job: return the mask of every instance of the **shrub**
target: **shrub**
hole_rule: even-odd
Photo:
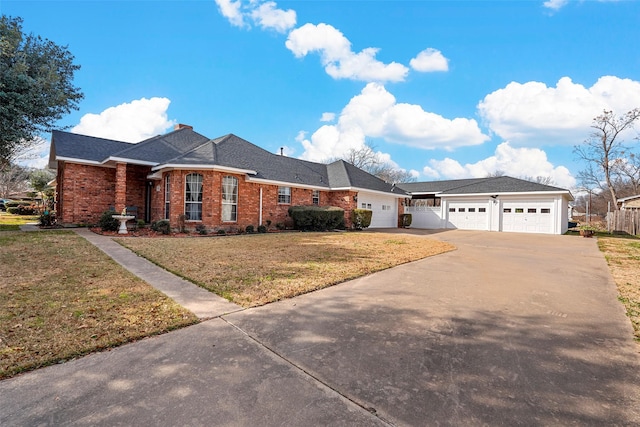
[[[206,227],[202,224],[198,224],[197,226],[196,224],[195,230],[201,235],[207,235],[208,231],[207,233]]]
[[[40,215],[39,220],[39,225],[42,226],[47,227],[51,226],[55,224],[55,213],[54,213],[50,211],[45,211]]]
[[[34,215],[38,210],[37,206],[33,205],[28,201],[10,201],[5,204],[6,208],[6,212],[11,214],[18,215]]]
[[[336,207],[302,206],[293,206],[288,209],[289,215],[293,221],[293,225],[295,229],[306,231],[322,231],[339,228],[344,228],[344,210],[340,208]]]
[[[220,235],[226,235],[226,231],[223,229],[219,229],[218,231],[217,229],[217,234]]]
[[[146,224],[146,222],[144,220],[140,219],[138,219],[136,223],[137,227],[138,228],[140,229],[145,228]]]
[[[352,227],[358,230],[369,227],[371,223],[372,211],[367,209],[353,209],[351,212]]]
[[[267,233],[267,227],[263,225],[259,225],[257,229],[258,233]]]
[[[151,229],[154,231],[159,232],[164,235],[166,235],[170,234],[171,230],[170,224],[169,220],[165,219],[164,219],[153,222],[151,225]]]
[[[404,213],[406,214],[402,214],[401,217],[400,223],[402,227],[408,227],[411,225],[412,221],[412,214],[410,213]]]
[[[280,230],[284,230],[285,228],[285,227],[284,223],[278,222],[278,224],[277,222],[275,226],[276,228],[276,229]]]
[[[246,233],[248,233],[249,234],[254,233],[255,230],[253,225],[247,225],[245,229]]]
[[[116,214],[116,211],[108,210],[103,212],[99,220],[98,225],[102,231],[118,231],[120,222],[112,216]]]

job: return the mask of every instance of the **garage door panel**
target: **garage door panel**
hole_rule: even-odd
[[[448,228],[454,228],[470,230],[488,230],[489,224],[488,204],[485,202],[450,202],[448,205]]]
[[[517,202],[504,202],[502,212],[502,231],[511,232],[544,233],[553,233],[553,203],[540,201],[525,201]]]

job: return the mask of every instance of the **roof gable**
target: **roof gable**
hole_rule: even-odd
[[[536,192],[564,192],[568,193],[568,190],[561,188],[547,185],[507,176],[468,179],[398,184],[402,188],[409,193],[418,194],[428,193],[441,195],[456,194],[519,193]]]
[[[135,144],[112,140],[82,135],[61,131],[53,130],[52,135],[49,166],[55,168],[55,158],[60,157],[67,159],[75,159],[82,161],[93,163],[100,163],[106,158],[120,151],[128,149]]]

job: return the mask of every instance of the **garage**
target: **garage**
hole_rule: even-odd
[[[489,221],[488,202],[470,201],[465,201],[463,202],[452,202],[448,203],[447,210],[448,215],[447,220],[447,228],[454,228],[472,230],[489,230]]]
[[[380,194],[364,192],[358,192],[358,207],[362,209],[367,209],[372,211],[372,216],[370,228],[393,228],[397,227],[398,217],[397,198],[385,196]]]
[[[428,214],[432,216],[439,214],[442,219],[438,228],[454,228],[466,230],[483,230],[499,232],[511,232],[553,234],[562,234],[568,230],[568,203],[574,199],[569,190],[535,182],[505,176],[495,177],[400,184],[401,188],[411,195],[411,200],[404,207],[404,211],[413,215],[413,223],[418,227],[423,226],[427,228],[437,226],[439,222],[420,217]],[[425,203],[432,207],[427,210],[422,207]],[[438,211],[437,206],[442,206]]]
[[[553,201],[549,202],[537,201],[517,201],[513,202],[504,202],[501,213],[502,231],[513,232],[538,233],[543,233],[548,234],[553,232],[553,209],[554,205]]]

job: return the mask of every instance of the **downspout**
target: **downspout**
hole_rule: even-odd
[[[262,218],[263,200],[263,189],[264,188],[260,187],[259,200],[259,224],[257,225],[262,225]]]

